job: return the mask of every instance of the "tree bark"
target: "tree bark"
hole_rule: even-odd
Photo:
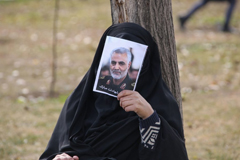
[[[181,114],[182,116],[182,103],[180,86],[179,77],[179,73],[177,59],[175,39],[174,33],[174,29],[172,15],[172,7],[171,0],[135,0],[131,1],[125,0],[110,0],[111,4],[111,8],[112,20],[113,24],[125,22],[131,22],[136,23],[140,25],[150,32],[156,41],[160,54],[161,68],[163,79],[166,83],[170,90],[172,92],[178,103]]]

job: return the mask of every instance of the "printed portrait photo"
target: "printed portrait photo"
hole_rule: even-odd
[[[142,64],[147,50],[147,46],[142,44],[123,39],[109,36],[107,36],[104,47],[101,59],[99,65],[97,74],[94,85],[93,91],[109,95],[115,97],[123,90],[135,90],[137,83],[139,74],[141,70]]]

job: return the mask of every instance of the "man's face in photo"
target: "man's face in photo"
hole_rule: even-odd
[[[128,70],[131,64],[131,62],[128,63],[128,60],[127,53],[120,54],[115,52],[112,56],[111,59],[110,69],[111,75],[113,78],[114,79],[120,79],[126,76],[128,72]]]

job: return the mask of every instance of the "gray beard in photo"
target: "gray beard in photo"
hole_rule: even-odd
[[[128,72],[128,69],[126,69],[126,70],[122,72],[118,70],[111,70],[110,68],[111,77],[112,75],[113,79],[117,79],[118,80],[126,76]],[[115,73],[113,72],[118,72],[122,74],[119,75],[113,74]]]

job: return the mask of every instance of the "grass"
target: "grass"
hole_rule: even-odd
[[[56,89],[58,96],[54,98],[46,98],[49,88],[51,72],[52,33],[54,1],[43,0],[39,1],[21,0],[13,1],[0,1],[0,89],[0,159],[22,160],[29,159],[37,159],[45,148],[50,137],[64,102],[67,97],[77,85],[90,66],[100,38],[104,31],[111,23],[110,5],[108,1],[95,0],[81,1],[68,0],[60,2],[58,37],[58,68]],[[190,160],[240,160],[240,125],[239,121],[240,113],[239,99],[240,91],[240,57],[239,53],[240,45],[239,39],[240,17],[236,12],[240,9],[238,4],[231,23],[238,32],[231,34],[222,33],[217,30],[217,24],[222,22],[227,3],[211,3],[194,15],[187,25],[188,30],[184,33],[179,30],[177,15],[184,12],[192,6],[193,0],[172,0],[176,42],[183,100],[184,128],[187,148]]]

